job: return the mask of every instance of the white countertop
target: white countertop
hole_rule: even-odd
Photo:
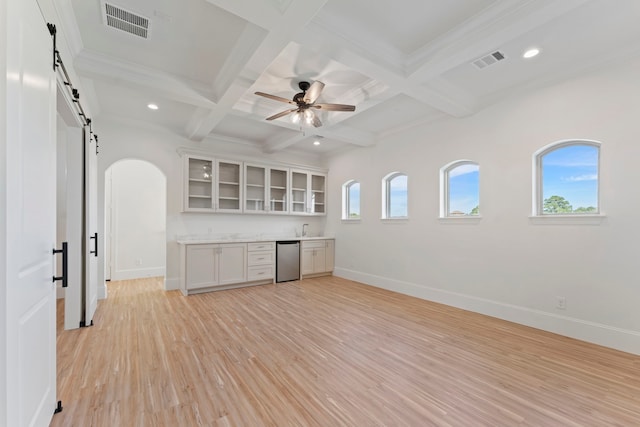
[[[333,239],[336,237],[330,235],[324,236],[306,236],[302,237],[292,236],[264,236],[260,235],[252,236],[238,236],[230,235],[228,236],[182,236],[177,239],[177,243],[182,245],[199,244],[241,243],[287,241],[325,240],[329,239]]]

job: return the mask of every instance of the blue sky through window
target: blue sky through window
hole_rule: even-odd
[[[598,147],[587,145],[571,145],[556,149],[543,156],[542,161],[542,178],[543,200],[555,195],[562,197],[570,203],[574,210],[581,207],[598,207]]]
[[[390,218],[397,217],[408,217],[408,212],[407,205],[408,201],[407,188],[407,175],[399,175],[389,181],[389,211],[388,213]]]
[[[449,204],[449,210],[448,214],[456,214],[461,212],[468,215],[475,207],[479,205],[479,166],[475,164],[463,164],[450,170],[448,174]]]
[[[348,217],[360,217],[360,184],[354,181],[348,188],[349,208]]]

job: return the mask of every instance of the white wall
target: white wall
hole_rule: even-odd
[[[469,117],[414,128],[388,137],[375,147],[363,149],[338,156],[331,161],[329,183],[330,205],[327,220],[327,231],[336,233],[336,275],[502,318],[635,353],[640,353],[640,293],[637,244],[640,240],[637,216],[640,210],[637,188],[640,176],[637,160],[640,156],[640,61],[605,71],[599,71],[528,95],[508,100]],[[537,149],[552,142],[567,139],[588,139],[601,141],[600,206],[606,217],[599,225],[543,225],[531,223],[532,155]],[[481,221],[472,223],[439,221],[439,168],[459,158],[479,162]],[[400,223],[381,223],[381,177],[392,171],[401,171],[409,175],[409,221]],[[340,221],[341,185],[350,178],[360,181],[362,220],[359,224],[344,224]],[[556,309],[556,296],[566,296],[566,310]]]
[[[110,167],[107,174],[111,179],[111,184],[106,187],[111,191],[106,194],[105,204],[106,214],[111,214],[111,228],[106,235],[111,237],[110,245],[111,253],[106,255],[110,260],[111,280],[121,280],[165,275],[166,255],[166,179],[163,173],[155,166],[145,161],[128,159],[117,162]]]
[[[324,230],[324,217],[305,217],[295,216],[182,213],[182,159],[178,153],[177,147],[185,147],[232,159],[240,159],[247,158],[253,161],[280,162],[302,166],[322,167],[321,160],[281,153],[265,154],[254,148],[249,146],[239,148],[237,143],[232,144],[221,141],[207,141],[200,143],[193,142],[162,130],[134,123],[102,117],[97,117],[94,121],[94,132],[99,135],[100,153],[98,157],[99,169],[99,226],[104,230],[104,179],[106,169],[116,162],[123,159],[136,159],[146,161],[156,166],[166,176],[166,272],[165,285],[166,289],[178,289],[179,281],[179,248],[176,242],[178,237],[188,235],[202,235],[224,233],[256,234],[261,233],[271,234],[292,233],[294,229],[300,230],[303,223],[310,223],[309,231],[313,233]],[[102,261],[99,271],[104,273],[104,262]]]

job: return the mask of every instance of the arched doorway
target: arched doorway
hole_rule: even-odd
[[[166,177],[161,170],[149,162],[135,159],[123,159],[110,166],[105,172],[105,231],[106,239],[105,280],[123,280],[147,277],[166,276]]]

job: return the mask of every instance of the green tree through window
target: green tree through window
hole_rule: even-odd
[[[541,187],[538,201],[541,214],[559,215],[568,214],[591,214],[599,212],[598,204],[599,154],[599,143],[588,141],[568,141],[552,145],[542,151],[538,156],[539,171],[540,177],[538,183]]]

